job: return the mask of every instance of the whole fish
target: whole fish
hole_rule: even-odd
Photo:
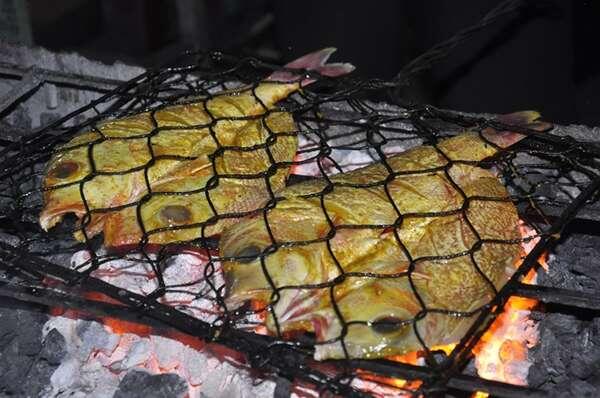
[[[330,177],[332,188],[322,179],[292,185],[276,193],[277,205],[267,212],[251,216],[223,231],[219,245],[226,281],[226,303],[229,309],[238,307],[248,300],[256,300],[271,305],[266,326],[272,332],[309,331],[316,335],[316,359],[343,358],[346,351],[351,358],[371,358],[402,354],[423,348],[415,330],[427,346],[452,343],[460,339],[475,317],[457,317],[457,312],[468,314],[490,301],[511,275],[520,252],[517,211],[504,186],[492,172],[477,166],[478,162],[524,138],[519,134],[488,129],[481,134],[470,130],[440,141],[437,146],[421,146],[386,159],[394,178],[382,162]],[[535,112],[522,112],[501,117],[502,122],[543,130],[547,125],[536,121],[540,115]]]
[[[354,66],[348,64],[325,64],[335,49],[327,48],[304,56],[286,65],[287,69],[275,72],[260,84],[222,92],[213,96],[99,123],[93,128],[76,136],[58,149],[49,162],[43,183],[44,203],[39,220],[43,230],[48,230],[62,220],[65,214],[74,213],[81,221],[81,229],[74,234],[77,239],[83,240],[104,231],[105,246],[139,244],[145,232],[149,243],[159,244],[189,240],[203,236],[200,224],[206,224],[205,234],[217,234],[227,223],[227,218],[215,218],[215,214],[224,215],[252,210],[268,196],[267,177],[273,191],[282,188],[297,147],[296,126],[290,113],[275,109],[277,102],[315,80],[289,69],[314,70],[326,76],[337,76],[351,72]]]

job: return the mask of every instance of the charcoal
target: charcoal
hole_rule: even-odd
[[[539,277],[539,283],[548,286],[553,286],[594,293],[598,291],[598,287],[600,283],[600,257],[597,253],[600,246],[600,236],[580,234],[571,234],[559,245],[556,248],[551,260],[552,265],[548,273],[541,273]]]
[[[575,316],[568,315],[557,313],[559,314],[551,314],[545,319],[549,324],[549,328],[546,330],[552,330],[557,337],[570,337],[579,334],[581,326],[577,320]]]
[[[36,357],[33,364],[28,373],[23,387],[28,391],[28,396],[36,396],[42,391],[46,389],[50,381],[52,375],[61,362],[66,353],[66,342],[63,336],[54,328],[45,338],[43,344],[42,349]]]
[[[66,354],[66,342],[64,337],[57,329],[52,329],[47,335],[44,340],[44,344],[42,350],[39,357],[45,360],[50,364],[53,365],[59,365],[61,361]]]
[[[132,370],[121,380],[118,390],[114,393],[114,398],[173,398],[186,396],[187,391],[187,384],[182,378],[175,374],[168,374],[152,375],[143,371]]]
[[[463,373],[467,375],[476,376],[477,374],[477,370],[475,362],[475,360],[473,359],[469,361],[463,370]]]
[[[551,377],[555,378],[566,373],[566,367],[563,360],[564,359],[564,355],[562,351],[556,348],[558,341],[553,332],[547,329],[542,332],[540,337],[541,345],[540,350],[545,360],[544,361],[548,372]]]
[[[46,112],[44,112],[40,114],[40,124],[43,125],[47,125],[59,119],[59,115],[58,117],[55,113]]]
[[[143,363],[147,360],[151,352],[151,347],[148,340],[140,340],[135,342],[130,349],[129,353],[122,363],[126,368],[130,368]]]
[[[600,389],[600,318],[596,318],[591,321],[582,320],[570,315],[550,312],[542,315],[539,325],[540,333],[540,342],[530,353],[530,358],[533,363],[529,373],[528,380],[530,386],[540,388],[551,393],[551,396],[598,396]]]
[[[20,239],[16,236],[11,234],[5,233],[0,231],[0,242],[3,242],[8,244],[12,246],[17,246],[20,241]]]
[[[11,113],[11,117],[9,125],[13,126],[17,126],[17,128],[29,128],[32,124],[32,120],[26,107],[22,105],[18,105]]]
[[[90,321],[80,320],[81,321],[77,323],[75,330],[78,336],[82,339],[85,337],[86,333],[90,327],[90,326],[94,325],[94,322]]]
[[[288,379],[282,378],[278,378],[276,382],[276,385],[274,391],[273,398],[285,398],[290,397],[291,392],[292,384]]]
[[[582,380],[574,380],[570,385],[569,391],[572,397],[597,397],[598,391],[594,386],[587,382]]]
[[[536,366],[530,366],[529,373],[527,379],[529,386],[537,388],[546,388],[546,384],[550,378],[548,370],[544,366],[543,362],[539,359]]]
[[[533,314],[539,320],[540,340],[539,345],[532,350],[530,356],[533,363],[528,378],[530,385],[551,392],[551,396],[598,396],[600,392],[600,342],[600,318],[594,318],[590,320],[580,319],[573,315],[549,312]],[[594,293],[598,292],[600,285],[600,257],[597,252],[600,245],[600,236],[572,233],[562,240],[551,255],[549,272],[539,272],[538,282],[543,285]]]
[[[62,335],[55,330],[50,331],[42,341],[42,328],[48,317],[44,314],[36,312],[17,309],[0,309],[0,395],[31,396],[38,396],[46,389],[49,384],[51,376],[60,363],[66,352],[65,341]]]
[[[445,352],[441,350],[433,350],[435,351],[431,351],[431,356],[425,358],[426,363],[433,367],[439,367],[443,365],[444,363],[448,358]]]
[[[571,361],[569,368],[569,373],[575,377],[582,380],[587,380],[593,375],[597,373],[600,369],[600,347],[595,346],[590,349],[584,352],[582,356],[576,360]]]
[[[600,346],[600,318],[594,318],[592,322],[591,323],[590,330],[591,334],[591,338],[596,345]]]

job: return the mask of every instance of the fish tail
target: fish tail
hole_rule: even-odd
[[[305,55],[285,65],[286,70],[276,71],[269,76],[267,80],[272,81],[290,83],[295,83],[299,82],[301,87],[313,83],[317,79],[289,70],[292,69],[314,71],[324,76],[335,77],[347,74],[353,71],[355,68],[351,63],[326,63],[329,58],[337,49],[333,47],[329,47]]]
[[[548,130],[553,127],[551,124],[540,120],[541,116],[539,112],[535,111],[521,111],[508,114],[496,116],[496,120],[504,124],[524,128],[541,132]],[[506,148],[518,142],[527,136],[526,135],[510,131],[501,131],[491,128],[486,128],[483,132],[483,137],[502,148]]]
[[[257,108],[259,112],[263,111],[265,107],[270,109],[278,102],[299,89],[316,81],[316,77],[307,75],[304,71],[315,71],[322,75],[330,77],[340,76],[349,73],[354,70],[354,66],[347,63],[335,63],[327,64],[326,62],[335,49],[330,47],[303,56],[285,65],[283,69],[274,72],[268,77],[255,89],[254,93],[260,100],[261,105]]]
[[[500,122],[511,125],[526,126],[531,124],[535,122],[541,118],[541,114],[536,111],[531,110],[529,111],[520,111],[502,115],[499,115],[495,118]]]

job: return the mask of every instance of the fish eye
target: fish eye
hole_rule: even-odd
[[[236,260],[241,263],[249,263],[253,261],[259,257],[261,255],[262,251],[258,246],[252,245],[244,248],[237,253],[236,257],[240,257]]]
[[[53,177],[60,179],[64,179],[69,177],[73,175],[79,168],[79,164],[76,162],[70,161],[62,162],[52,169],[50,173]]]
[[[400,331],[408,325],[405,320],[392,316],[385,316],[371,322],[371,326],[376,333],[381,334],[388,334]]]
[[[181,205],[169,205],[162,208],[160,212],[160,218],[165,222],[171,224],[181,224],[191,220],[192,214],[190,210],[186,207]]]

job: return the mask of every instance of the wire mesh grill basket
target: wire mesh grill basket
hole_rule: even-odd
[[[83,291],[101,292],[131,309],[202,338],[245,352],[251,365],[269,373],[300,379],[337,393],[362,395],[351,380],[368,372],[380,383],[421,392],[439,387],[461,371],[473,345],[521,279],[578,209],[595,199],[599,182],[598,153],[569,137],[554,135],[549,125],[522,123],[522,119],[490,117],[441,110],[430,106],[402,107],[394,105],[393,82],[324,77],[309,71],[314,84],[270,105],[265,103],[261,83],[276,68],[253,59],[241,59],[218,53],[189,53],[172,66],[148,72],[0,152],[1,263],[31,281],[59,281]],[[424,367],[413,367],[390,360],[390,356],[423,351]],[[504,148],[493,137],[518,134],[528,137]],[[459,342],[451,354],[440,360],[436,346]],[[39,225],[40,215],[55,203],[58,210],[47,216],[46,232]],[[421,383],[399,387],[389,377],[420,379]],[[528,254],[523,251],[522,242],[534,240],[538,243]],[[367,98],[386,98],[382,103]]]

